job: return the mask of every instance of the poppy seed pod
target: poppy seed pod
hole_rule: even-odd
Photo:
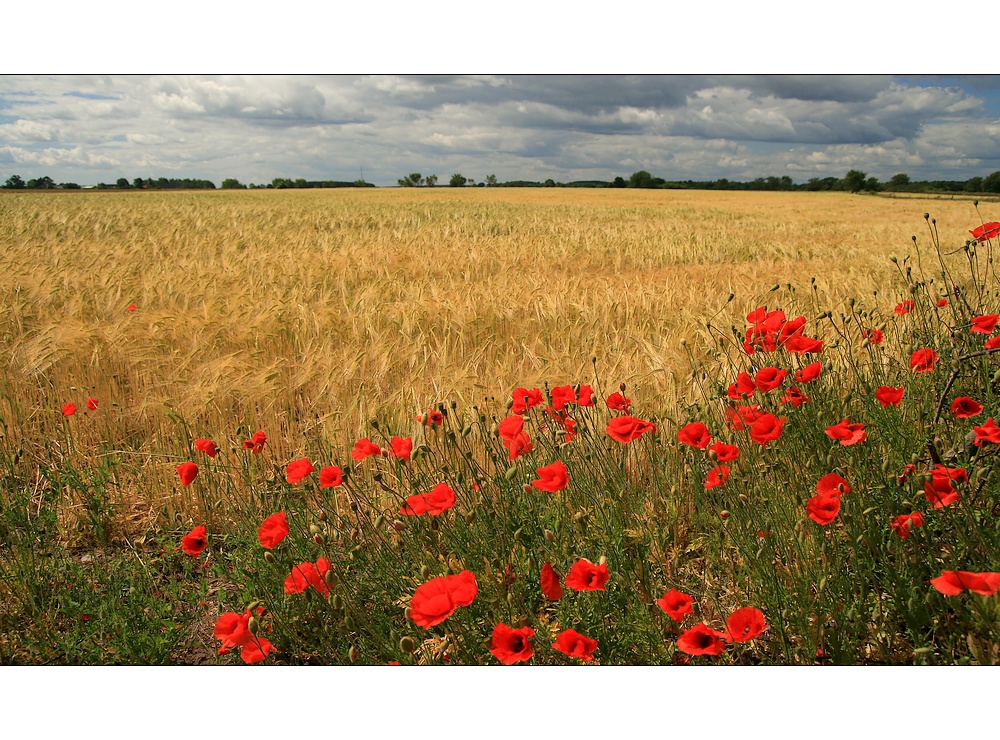
[[[416,647],[415,642],[412,637],[405,636],[400,639],[399,643],[399,647],[401,651],[407,654],[412,654],[415,650]]]

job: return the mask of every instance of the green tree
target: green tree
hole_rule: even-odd
[[[421,174],[422,173],[412,173],[405,177],[398,180],[399,187],[420,187],[425,181]]]
[[[239,180],[234,178],[227,178],[222,181],[221,188],[224,189],[246,189],[245,185],[241,184]]]
[[[55,189],[56,185],[52,178],[47,176],[41,177],[43,178],[32,179],[28,181],[27,186],[28,189]]]
[[[853,193],[857,193],[864,189],[866,184],[867,174],[860,170],[852,169],[846,175],[844,179],[845,187],[848,190]]]
[[[435,174],[431,174],[433,175],[426,176],[425,181],[427,187],[434,187],[438,180],[438,176]]]
[[[133,180],[132,186],[137,189],[143,189],[145,186],[143,179],[138,177]]]
[[[274,189],[286,189],[294,187],[294,184],[291,179],[277,177],[272,180],[270,187]]]
[[[611,185],[612,188],[625,188],[627,185],[626,181],[620,176],[616,176],[613,181]]]
[[[631,174],[628,186],[634,188],[648,188],[652,187],[653,178],[649,172],[644,170],[640,170]]]
[[[553,179],[549,178],[544,183],[544,187],[555,187],[556,183]]]
[[[117,189],[129,189],[130,185],[127,179],[123,177],[117,179],[116,184]]]
[[[963,191],[972,193],[981,192],[983,188],[983,177],[974,177],[965,182]]]
[[[464,187],[469,180],[459,173],[456,173],[451,176],[449,183],[449,186],[454,187]]]
[[[865,185],[865,190],[872,192],[878,192],[883,188],[875,176],[867,178]]]
[[[15,174],[8,178],[3,186],[6,189],[23,189],[27,186],[20,176]]]
[[[495,174],[491,174],[486,177],[486,185],[491,187],[497,185],[497,178]]]
[[[904,173],[900,173],[893,175],[888,184],[889,189],[894,189],[910,185],[910,177]]]
[[[990,174],[982,180],[982,188],[983,192],[1000,193],[1000,171],[998,171]]]

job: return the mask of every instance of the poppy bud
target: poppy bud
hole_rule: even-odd
[[[268,563],[273,564],[275,563],[276,559],[272,552],[266,551],[264,554],[264,558]]]
[[[327,515],[325,511],[324,510],[320,510],[317,515],[319,520],[323,522],[327,521]]]
[[[745,494],[741,493],[737,495],[741,502],[746,503],[748,503],[748,498]]]
[[[776,291],[780,289],[780,284],[775,284],[770,288],[770,292],[772,292]]]
[[[404,611],[404,617],[409,621],[412,617],[412,608],[410,607],[406,607]]]
[[[504,476],[507,481],[511,481],[516,476],[517,472],[517,468],[512,466],[505,471]]]
[[[472,430],[472,424],[466,424],[461,431],[461,436],[464,437],[468,436]]]
[[[393,527],[397,532],[401,532],[406,529],[406,524],[401,520],[397,519],[393,521]]]
[[[421,566],[420,570],[420,574],[423,579],[428,579],[430,575],[430,568],[426,564]]]
[[[527,564],[529,572],[534,570],[535,566],[535,562],[533,557],[529,556],[528,561],[527,559]]]
[[[399,647],[401,651],[407,654],[412,654],[415,650],[415,642],[412,637],[405,636],[400,639],[399,643]]]
[[[370,424],[374,429],[378,429],[379,427],[379,423],[377,419],[372,419],[371,421],[370,419]]]
[[[358,652],[356,648],[352,646],[349,650],[348,653],[349,660],[353,663],[357,661],[358,657]]]
[[[344,620],[344,624],[347,630],[352,632],[356,630],[356,623],[350,615],[346,615]]]
[[[247,624],[247,628],[250,633],[256,635],[259,627],[259,623],[256,617],[250,617]]]
[[[598,565],[603,566],[607,564],[607,556],[603,555],[599,558],[599,562]]]
[[[544,537],[548,542],[553,543],[556,541],[556,536],[550,529],[545,529],[543,532]]]
[[[722,510],[720,513],[720,517],[724,519],[728,518],[730,514],[731,513],[727,510]]]
[[[681,338],[680,342],[680,346],[682,347],[686,347],[687,346],[687,342],[686,338]]]
[[[467,524],[471,524],[475,518],[475,510],[471,510],[465,514],[465,519]]]
[[[714,462],[718,461],[718,455],[715,449],[709,449],[708,452],[708,458]]]
[[[372,477],[375,482],[378,482],[382,480],[382,476],[381,472],[377,472],[373,473]]]
[[[380,514],[375,520],[373,526],[376,529],[381,529],[385,522],[384,516]]]
[[[315,524],[310,524],[309,526],[309,530],[311,534],[315,535],[320,533],[321,531],[319,527]]]
[[[326,542],[321,534],[317,534],[313,536],[313,541],[314,541],[316,545],[322,545]]]
[[[333,570],[328,570],[324,575],[324,579],[328,586],[335,586],[337,581],[337,577]]]
[[[521,487],[525,494],[531,494],[533,489],[532,490],[532,486],[528,484],[525,484]]]
[[[436,517],[431,519],[430,525],[432,530],[436,532],[437,531],[438,531],[440,526],[438,518],[437,519]]]
[[[263,605],[263,602],[259,600],[254,600],[247,606],[247,610],[252,611]]]
[[[338,594],[333,595],[333,606],[337,609],[343,608],[343,598]]]

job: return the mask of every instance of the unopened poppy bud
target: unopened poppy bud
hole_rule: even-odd
[[[356,630],[356,623],[350,615],[346,615],[344,620],[344,624],[347,630],[352,632]]]
[[[472,424],[466,424],[461,431],[461,436],[464,437],[468,436],[472,430]]]
[[[385,522],[385,519],[383,515],[380,515],[376,517],[373,525],[375,529],[381,529]]]
[[[412,617],[412,608],[410,607],[406,607],[404,611],[404,617],[409,621]]]
[[[401,532],[406,529],[406,524],[401,520],[397,519],[393,521],[393,527],[397,532]]]
[[[847,302],[848,302],[848,304],[852,309],[855,305],[855,299],[852,297],[850,297]]]
[[[739,495],[738,493],[738,498],[744,503],[748,503],[748,498],[745,494],[741,493]]]
[[[372,419],[371,421],[370,419],[370,424],[373,428],[378,429],[379,427],[379,423],[377,419]]]
[[[415,650],[416,645],[412,637],[405,636],[400,639],[399,643],[399,647],[401,651],[407,654],[412,654]]]
[[[310,524],[309,526],[309,530],[311,534],[315,535],[320,533],[321,531],[317,524]]]
[[[431,519],[430,525],[432,530],[434,531],[438,531],[440,526],[439,520],[436,517]]]
[[[724,510],[720,511],[720,517],[724,519],[728,518],[730,516],[730,512],[727,510]]]
[[[620,392],[624,393],[626,389],[626,384],[622,381],[619,386]]]
[[[421,566],[420,573],[421,577],[425,580],[429,578],[431,572],[429,567],[426,564]]]
[[[382,476],[381,472],[376,472],[372,475],[373,481],[377,482],[381,481],[383,476]]]
[[[604,554],[599,559],[598,565],[603,566],[607,564],[607,558]]]
[[[337,609],[343,608],[343,600],[340,594],[334,594],[332,602],[334,607]]]
[[[780,289],[780,284],[775,284],[770,288],[770,292],[772,292],[776,291]]]
[[[313,539],[314,543],[318,545],[322,545],[326,542],[321,534],[314,534]]]
[[[682,347],[686,347],[687,346],[687,342],[686,338],[681,338],[680,342],[680,346]]]
[[[475,511],[471,510],[466,513],[464,518],[469,525],[474,521],[475,517]]]
[[[511,481],[516,476],[517,472],[517,468],[512,466],[505,471],[504,476],[507,481]]]
[[[318,513],[318,519],[323,522],[327,521],[327,515],[325,511],[321,509]]]
[[[353,663],[358,660],[358,652],[356,648],[352,646],[349,650],[348,653],[349,660]]]
[[[708,455],[709,459],[715,462],[718,460],[718,453],[713,449],[709,449],[708,451]]]
[[[527,564],[529,572],[534,570],[535,566],[535,562],[533,557],[529,556],[528,561],[527,559]]]
[[[521,487],[525,494],[531,494],[533,490],[531,485],[527,484],[525,484]]]
[[[256,635],[259,627],[259,623],[256,617],[252,617],[248,620],[247,627],[248,631],[252,634]]]
[[[247,607],[247,610],[252,612],[259,607],[263,606],[263,602],[258,600],[251,601]]]
[[[276,559],[272,552],[266,551],[264,554],[264,558],[268,563],[273,564],[275,563]]]
[[[548,542],[553,543],[556,541],[556,536],[550,529],[545,529],[543,532],[544,537]]]
[[[324,575],[324,579],[328,586],[332,587],[336,585],[337,581],[337,577],[333,570],[328,570]]]

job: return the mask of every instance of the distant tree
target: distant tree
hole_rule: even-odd
[[[15,174],[8,178],[3,186],[6,189],[22,189],[26,188],[26,184],[19,175]]]
[[[27,182],[27,189],[55,189],[56,185],[52,178],[47,176],[41,177],[43,178],[32,179]]]
[[[983,186],[983,177],[974,177],[965,182],[963,189],[964,191],[973,193],[982,192]]]
[[[241,184],[239,180],[234,178],[227,178],[222,181],[221,186],[222,189],[246,189],[245,185]]]
[[[485,184],[491,187],[497,185],[497,178],[495,174],[491,174],[486,177]]]
[[[449,183],[449,186],[454,187],[464,187],[469,180],[459,173],[456,173],[451,176]]]
[[[282,178],[278,177],[273,179],[270,187],[277,189],[285,189],[294,187],[294,183],[290,179],[286,178]]]
[[[628,186],[634,188],[649,188],[653,186],[652,183],[653,179],[650,173],[644,170],[640,170],[631,174]]]
[[[982,180],[982,192],[1000,193],[1000,171],[998,171],[990,174]]]
[[[63,182],[65,183],[60,183],[58,187],[62,189],[72,190],[81,189],[81,187],[79,184],[71,182]]]
[[[555,187],[556,183],[553,179],[549,178],[544,183],[544,187]]]
[[[613,181],[611,185],[612,188],[623,188],[627,187],[626,181],[620,176],[616,176]]]
[[[904,173],[899,173],[892,176],[888,183],[888,188],[893,189],[903,187],[909,185],[911,181],[909,175]]]
[[[145,186],[143,179],[138,177],[133,180],[132,187],[139,189],[143,189]]]
[[[878,192],[882,189],[882,185],[881,185],[876,177],[873,176],[866,179],[864,188],[865,190],[873,193]]]
[[[127,179],[121,176],[116,182],[116,187],[119,189],[129,189],[130,185]]]
[[[846,189],[853,193],[857,193],[864,189],[866,185],[867,174],[859,170],[852,169],[845,176],[844,181]]]
[[[427,187],[434,187],[438,180],[438,176],[435,174],[426,176],[425,181]]]

